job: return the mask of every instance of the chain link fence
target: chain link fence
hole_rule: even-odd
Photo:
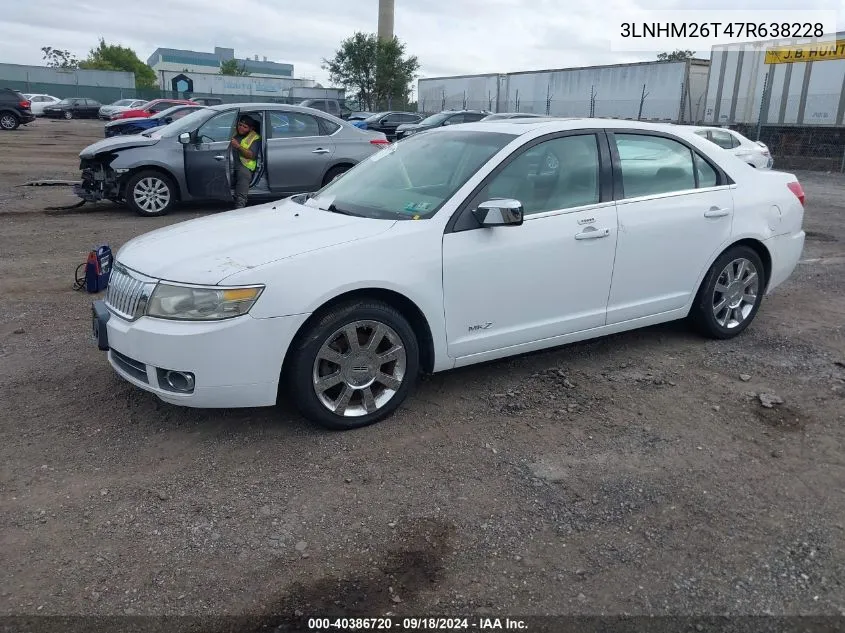
[[[314,89],[308,89],[308,97],[302,96],[292,97],[284,95],[248,94],[218,94],[195,92],[185,93],[171,90],[128,88],[71,84],[65,84],[3,80],[0,84],[27,94],[48,94],[61,99],[73,97],[81,97],[95,100],[104,105],[110,104],[121,99],[141,99],[150,100],[162,98],[174,99],[207,98],[219,98],[225,103],[257,102],[270,103],[297,104],[307,98],[325,98],[336,99],[335,92],[326,91],[325,96],[320,97]],[[353,100],[337,99],[342,104],[348,101],[349,107],[354,110],[359,106]]]
[[[830,171],[845,172],[845,127],[830,127],[749,125],[737,124],[730,127],[750,139],[766,144],[774,160],[775,169],[796,169],[816,171]]]

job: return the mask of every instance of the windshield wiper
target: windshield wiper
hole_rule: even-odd
[[[335,204],[331,204],[326,210],[335,213],[357,217],[361,217],[347,210],[337,208]]]

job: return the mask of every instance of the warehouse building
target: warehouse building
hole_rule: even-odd
[[[157,48],[147,60],[147,64],[157,72],[164,71],[173,71],[177,72],[188,71],[202,73],[218,73],[223,62],[236,60],[239,67],[243,66],[253,77],[268,78],[293,77],[294,69],[292,64],[268,61],[266,55],[259,61],[259,56],[255,54],[254,59],[239,59],[235,57],[234,49],[230,48],[215,47],[213,53],[180,49],[162,48]]]

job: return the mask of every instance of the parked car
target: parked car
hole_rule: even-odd
[[[359,122],[364,120],[370,117],[374,113],[363,111],[358,111],[356,112],[351,112],[348,116],[344,117],[346,121],[355,122]]]
[[[179,201],[200,200],[232,200],[233,153],[230,142],[235,133],[236,120],[241,115],[250,116],[256,122],[261,139],[257,166],[249,191],[250,200],[271,200],[301,192],[315,191],[389,143],[383,134],[360,130],[337,118],[314,110],[290,105],[243,103],[222,105],[199,109],[168,125],[152,129],[138,135],[107,138],[85,148],[80,154],[81,183],[75,186],[76,194],[88,201],[107,200],[123,203],[141,216],[158,216],[168,213]]]
[[[0,129],[7,131],[15,130],[21,125],[27,124],[35,120],[36,116],[32,113],[30,101],[23,96],[20,92],[10,88],[0,88]]]
[[[205,97],[195,97],[188,100],[194,103],[206,106],[217,105],[223,104],[223,98]]]
[[[133,109],[137,109],[142,107],[149,101],[144,99],[121,99],[110,104],[101,106],[98,112],[98,117],[107,121],[113,114]]]
[[[345,107],[341,101],[336,99],[306,99],[297,104],[303,107],[313,108],[343,119],[347,119],[352,112],[349,108]]]
[[[421,371],[437,372],[685,318],[705,335],[718,340],[736,337],[752,324],[765,296],[790,277],[802,254],[805,196],[794,174],[748,169],[745,163],[682,126],[606,119],[476,122],[436,129],[389,146],[313,194],[300,194],[275,203],[179,223],[135,238],[118,250],[106,299],[94,303],[92,324],[98,344],[119,376],[167,402],[188,407],[248,407],[276,405],[278,398],[292,398],[304,416],[330,428],[351,429],[385,419],[408,398]]]
[[[43,116],[50,118],[62,118],[66,119],[83,118],[97,118],[99,110],[102,104],[95,100],[81,97],[75,97],[62,100],[56,104],[45,106],[43,110]]]
[[[396,130],[400,125],[418,123],[424,118],[420,114],[398,111],[388,111],[374,114],[360,123],[356,124],[356,127],[381,132],[385,134],[389,140],[394,140],[396,136]]]
[[[753,141],[736,131],[725,128],[704,126],[695,126],[695,133],[706,138],[720,147],[729,151],[753,167],[760,169],[771,169],[773,165],[773,159],[767,146],[759,141]]]
[[[30,101],[32,113],[36,116],[40,116],[43,114],[43,110],[46,106],[58,103],[60,99],[54,96],[45,94],[26,93],[22,95]]]
[[[491,113],[485,111],[471,110],[460,110],[458,111],[444,111],[430,116],[417,123],[408,123],[402,124],[397,127],[395,136],[396,140],[400,140],[414,134],[439,127],[478,121]]]
[[[547,115],[531,113],[509,112],[505,112],[501,113],[497,113],[491,114],[481,119],[482,121],[503,120],[507,119],[530,118],[548,118]]]
[[[112,120],[149,117],[176,105],[196,105],[194,101],[174,99],[157,99],[146,102],[143,106],[114,113],[109,117]]]
[[[150,117],[139,117],[127,119],[120,119],[106,123],[104,127],[104,134],[106,138],[114,136],[125,135],[139,134],[147,130],[169,124],[197,110],[205,107],[198,104],[193,105],[184,105],[174,106],[158,113]]]

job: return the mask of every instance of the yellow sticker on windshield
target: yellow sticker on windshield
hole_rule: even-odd
[[[414,215],[413,218],[415,220],[419,220],[420,218],[420,216],[418,215]]]

